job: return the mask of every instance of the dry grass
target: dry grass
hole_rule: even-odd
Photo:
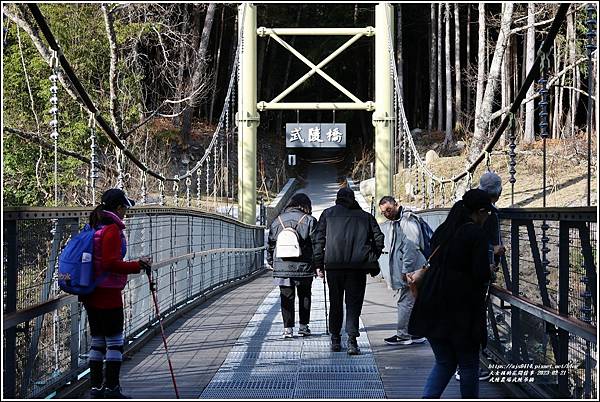
[[[547,140],[546,207],[569,207],[586,205],[587,185],[587,161],[586,157],[587,141],[582,136],[568,140]],[[542,141],[537,141],[517,149],[514,199],[515,207],[543,207],[543,174]],[[511,207],[511,189],[509,169],[510,159],[506,151],[492,153],[489,169],[499,174],[503,182],[503,193],[497,204],[500,207]],[[431,163],[430,168],[439,177],[449,178],[465,169],[466,156],[464,152],[458,156],[443,157]],[[409,182],[415,187],[415,171],[402,171],[395,176],[395,194],[402,201],[422,206],[424,201],[419,193],[415,199],[407,197],[405,191],[405,183]],[[596,156],[592,155],[591,201],[593,205],[597,205],[597,169]],[[472,186],[476,187],[478,179],[486,170],[486,166],[483,162],[474,173]],[[426,144],[431,141],[422,141],[418,149],[424,154],[428,148]],[[441,202],[441,194],[437,187],[435,205],[439,206]],[[445,186],[446,205],[450,197],[451,186]],[[419,176],[419,187],[422,187],[422,176]],[[595,149],[595,137],[592,149]]]

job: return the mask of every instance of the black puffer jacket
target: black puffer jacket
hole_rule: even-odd
[[[323,211],[319,220],[316,237],[316,246],[314,251],[315,263],[316,268],[331,270],[347,269],[369,271],[378,270],[378,265],[377,261],[384,247],[384,236],[377,222],[373,216],[362,210],[356,201],[351,198],[338,198],[336,200],[336,205]]]
[[[287,258],[283,260],[274,256],[277,237],[284,228],[277,217],[271,224],[268,238],[267,261],[274,269],[273,276],[283,278],[308,277],[314,276],[315,269],[313,263],[314,236],[317,225],[317,221],[313,216],[305,214],[302,210],[296,207],[289,207],[279,216],[286,227],[291,227],[295,228],[300,239],[301,256],[297,258]],[[306,215],[299,224],[298,223],[304,215]]]

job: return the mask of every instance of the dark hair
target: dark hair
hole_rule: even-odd
[[[388,203],[392,204],[396,204],[397,202],[394,197],[390,196],[383,196],[379,202],[379,204],[380,206],[385,204]]]
[[[109,189],[104,192],[102,196],[102,201],[90,214],[89,220],[89,224],[92,228],[96,228],[101,224],[103,220],[102,211],[108,211],[115,212],[117,208],[123,205],[124,203],[114,197],[109,197],[115,193],[115,189]]]
[[[435,250],[440,245],[440,250],[436,253],[436,257],[443,256],[451,238],[452,238],[460,226],[467,222],[472,211],[466,208],[463,201],[459,200],[454,204],[449,212],[447,217],[443,223],[436,229],[432,236],[431,245],[432,250]]]
[[[308,214],[312,214],[312,206],[310,198],[306,194],[302,193],[295,193],[291,198],[285,208],[292,208],[292,207],[301,209],[304,213]]]
[[[102,221],[102,216],[101,212],[105,210],[106,206],[102,204],[99,204],[90,214],[89,221],[89,225],[93,228],[97,228]]]

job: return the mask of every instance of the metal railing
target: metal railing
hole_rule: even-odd
[[[56,280],[56,267],[60,251],[72,235],[78,232],[87,221],[90,210],[82,208],[5,208],[3,216],[3,351],[3,396],[7,398],[38,398],[47,396],[67,383],[85,374],[90,340],[85,311],[76,296],[66,294],[58,288]],[[247,225],[226,217],[188,209],[156,207],[133,208],[125,219],[128,248],[126,260],[135,259],[143,255],[152,255],[157,283],[157,294],[162,317],[170,316],[209,292],[230,283],[247,277],[263,269],[264,227]],[[157,320],[145,274],[132,275],[124,290],[125,326],[126,345],[157,325]]]
[[[501,233],[504,243],[510,246],[495,286],[491,291],[492,302],[488,310],[490,319],[491,337],[488,348],[496,361],[506,363],[532,365],[537,368],[533,383],[521,384],[533,394],[542,397],[552,397],[597,398],[597,367],[592,361],[597,361],[597,293],[596,286],[597,264],[597,209],[593,207],[575,208],[505,209],[501,211]],[[538,369],[544,366],[548,369]]]

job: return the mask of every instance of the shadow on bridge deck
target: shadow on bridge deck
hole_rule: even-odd
[[[279,339],[282,328],[277,292],[272,284],[271,273],[267,272],[250,282],[214,297],[190,313],[180,318],[167,329],[169,349],[181,398],[238,398],[287,398],[320,397],[337,398],[378,398],[405,399],[420,398],[425,380],[433,364],[433,354],[427,344],[396,347],[386,345],[382,339],[390,336],[395,332],[396,310],[391,291],[379,280],[369,278],[363,311],[360,344],[364,355],[351,357],[343,353],[332,354],[329,350],[328,336],[324,334],[322,283],[314,283],[311,325],[313,336],[309,338]],[[157,336],[123,364],[121,379],[123,392],[137,399],[175,399],[173,388],[161,338]],[[502,385],[480,382],[480,398],[498,399],[512,397]],[[459,383],[453,379],[444,393],[443,398],[460,398]],[[284,363],[273,360],[272,351],[285,351]],[[239,395],[230,390],[226,396],[221,390],[237,386],[241,386]],[[316,373],[308,373],[305,363],[317,366]],[[345,385],[356,384],[356,393]],[[305,393],[306,389],[315,389],[316,394]],[[253,385],[244,392],[250,381]],[[365,393],[365,387],[370,388],[370,392]],[[334,369],[338,363],[341,370]]]

